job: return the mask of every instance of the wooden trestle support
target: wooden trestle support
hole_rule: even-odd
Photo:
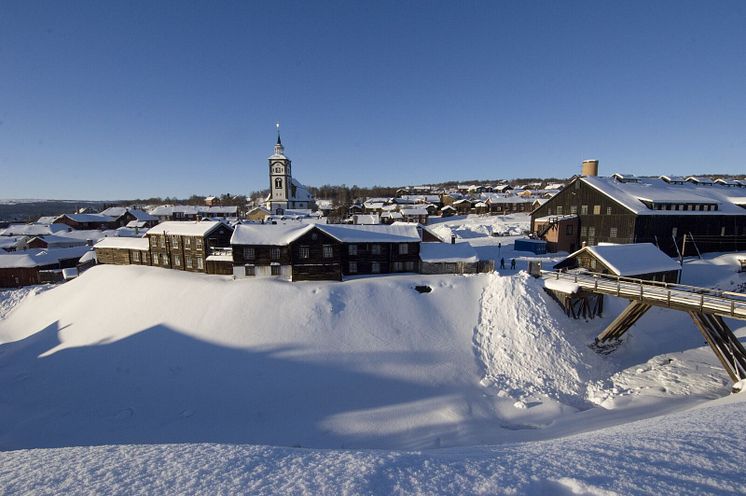
[[[730,377],[735,382],[746,378],[746,351],[742,345],[721,317],[717,315],[695,311],[687,311]],[[596,338],[596,345],[600,348],[614,341],[618,341],[651,307],[651,305],[633,300],[616,319],[609,324]]]

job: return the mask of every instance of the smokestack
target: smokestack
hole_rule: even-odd
[[[598,168],[599,160],[583,160],[581,168],[581,175],[586,176],[598,176]]]

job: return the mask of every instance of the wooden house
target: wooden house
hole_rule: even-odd
[[[634,244],[586,246],[575,252],[554,266],[555,269],[564,270],[584,269],[591,272],[624,277],[673,283],[678,283],[681,267],[676,261],[661,251],[654,245],[650,243],[636,243]]]
[[[419,249],[421,238],[416,224],[407,223],[400,225],[318,225],[314,224],[238,225],[231,240],[235,274],[239,277],[277,277],[295,281],[302,280],[340,280],[343,275],[377,274],[395,272],[415,272],[419,270]]]
[[[233,231],[231,227],[219,221],[183,222],[168,221],[159,224],[147,232],[151,261],[150,265],[192,272],[206,272],[206,259],[213,249],[230,247],[230,239]]]
[[[155,226],[159,221],[157,217],[151,215],[141,210],[127,207],[111,207],[102,211],[101,214],[113,218],[117,227],[124,227],[134,221],[141,222],[142,227],[146,227],[147,228]]]
[[[6,255],[0,255],[0,287],[12,287],[62,281],[62,269],[76,267],[81,257],[91,250],[88,246],[42,250],[27,250]]]
[[[549,216],[536,218],[535,222],[536,236],[546,241],[547,252],[554,253],[560,251],[571,253],[579,249],[577,244],[579,225],[578,215],[563,215],[561,216]]]
[[[480,264],[476,251],[467,243],[422,243],[420,246],[420,272],[426,274],[457,274],[478,273],[480,270]]]
[[[653,243],[669,255],[692,255],[700,252],[746,250],[746,188],[735,188],[714,184],[668,182],[657,178],[637,178],[629,175],[617,174],[611,177],[576,177],[561,191],[532,212],[532,232],[537,233],[536,219],[553,216],[578,215],[578,230],[576,246],[597,244],[602,242],[619,243]]]
[[[151,265],[150,248],[149,242],[147,238],[135,237],[106,237],[100,241],[94,246],[97,262],[101,264],[132,265]]]
[[[75,230],[101,230],[114,229],[119,227],[115,219],[109,216],[95,213],[83,213],[81,214],[64,214],[56,219],[55,223],[60,224],[64,224]]]

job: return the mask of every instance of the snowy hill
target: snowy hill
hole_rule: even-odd
[[[171,492],[200,492],[185,471],[193,462],[214,465],[224,458],[254,460],[221,466],[245,486],[280,493],[304,470],[318,470],[327,462],[346,490],[329,473],[304,485],[310,492],[408,492],[438,488],[436,474],[442,471],[454,493],[506,490],[568,492],[594,486],[593,470],[564,472],[569,480],[535,469],[536,481],[519,474],[540,458],[544,467],[555,466],[561,452],[589,468],[601,463],[588,454],[593,439],[603,439],[605,452],[654,448],[625,430],[624,423],[683,410],[667,420],[642,420],[652,439],[700,439],[702,445],[717,441],[707,452],[690,456],[686,464],[727,456],[743,464],[744,453],[734,454],[729,444],[743,442],[741,433],[722,443],[714,426],[700,433],[696,417],[727,430],[743,419],[742,409],[731,405],[736,399],[721,400],[703,414],[687,409],[728,394],[729,381],[686,316],[654,308],[633,330],[615,355],[602,356],[587,347],[625,303],[609,299],[606,318],[587,322],[570,320],[543,291],[541,282],[522,273],[469,276],[402,275],[335,282],[288,283],[270,280],[241,280],[134,266],[97,266],[79,278],[51,290],[30,289],[0,292],[0,450],[21,450],[0,454],[3,466],[22,468],[24,463],[52,467],[75,460],[93,470],[111,470],[108,458],[135,457],[140,461],[120,470],[119,491],[134,484],[138,466],[163,464],[179,482]],[[424,455],[399,452],[295,450],[291,447],[318,448],[428,450]],[[265,458],[278,479],[252,472],[252,466]],[[634,493],[620,477],[607,479],[600,485]],[[667,482],[649,488],[679,487],[683,480],[670,482],[670,468],[663,468]],[[58,481],[57,491],[78,480],[71,473]],[[26,492],[34,479],[18,478],[16,489]],[[711,276],[712,271],[695,264],[690,273]],[[159,472],[154,468],[141,479],[155,484]],[[396,486],[389,477],[408,478],[409,485]],[[420,294],[413,286],[429,285],[433,292]],[[678,431],[672,426],[692,424],[691,432]],[[502,456],[515,468],[500,470]],[[6,487],[15,468],[0,477]],[[647,460],[660,464],[660,456],[650,452]],[[728,273],[726,280],[736,285],[741,280]],[[176,443],[189,443],[189,456]],[[726,480],[738,472],[729,465]],[[44,478],[44,468],[36,468],[36,477]],[[227,445],[275,445],[271,448]],[[697,478],[705,489],[706,473]],[[83,450],[72,446],[102,446]],[[365,490],[371,484],[384,490]]]

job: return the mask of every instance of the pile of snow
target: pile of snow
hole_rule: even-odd
[[[488,275],[489,281],[484,290],[481,316],[475,337],[475,343],[486,369],[482,383],[497,390],[499,395],[522,398],[546,396],[558,399],[570,405],[583,406],[586,395],[586,386],[592,379],[609,375],[609,367],[606,361],[587,346],[593,339],[593,329],[568,329],[568,318],[557,304],[543,291],[543,279],[535,279],[523,272],[514,277],[503,277],[493,274]]]

